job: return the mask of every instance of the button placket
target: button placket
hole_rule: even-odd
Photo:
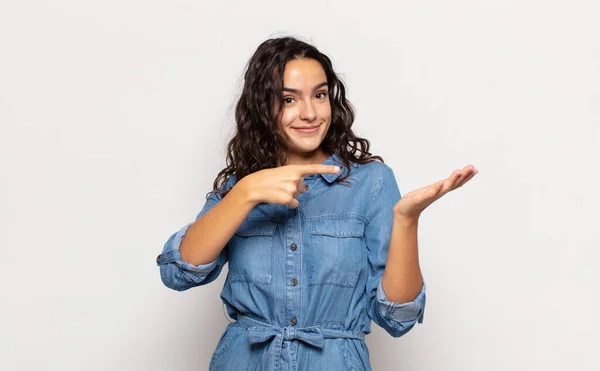
[[[299,207],[292,209],[288,209],[286,224],[286,243],[290,250],[286,250],[285,273],[285,278],[287,282],[285,292],[286,296],[284,318],[288,318],[289,323],[292,327],[298,324],[298,320],[295,316],[301,308],[301,292],[298,283],[301,278],[301,256],[297,250],[302,239],[302,228],[301,224],[302,220]],[[303,203],[303,195],[300,195],[299,202]]]

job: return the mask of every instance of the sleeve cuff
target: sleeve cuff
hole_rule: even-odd
[[[157,265],[165,265],[171,263],[173,263],[183,270],[202,275],[208,275],[218,264],[219,257],[210,263],[198,265],[196,266],[182,260],[180,252],[180,248],[181,242],[185,235],[188,229],[193,223],[189,223],[179,231],[171,236],[165,244],[163,251],[156,259]]]
[[[422,324],[426,299],[426,285],[424,281],[420,292],[412,302],[402,303],[402,304],[395,302],[388,301],[382,286],[381,280],[380,278],[377,290],[377,303],[379,311],[383,317],[397,322],[403,322],[416,320]]]

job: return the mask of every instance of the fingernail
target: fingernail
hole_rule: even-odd
[[[334,171],[339,172],[340,171],[340,167],[336,166],[334,166]]]

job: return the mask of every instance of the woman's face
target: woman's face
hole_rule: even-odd
[[[320,63],[313,59],[300,59],[287,62],[283,73],[283,108],[280,118],[279,124],[288,137],[290,149],[290,160],[303,159],[309,162],[321,162],[324,158],[320,150],[316,151],[325,137],[331,122],[331,111],[326,74]]]

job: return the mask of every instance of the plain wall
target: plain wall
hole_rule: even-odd
[[[432,183],[471,162],[481,171],[470,183],[433,204],[422,216],[419,235],[420,263],[429,288],[425,322],[397,340],[376,326],[367,339],[374,370],[600,370],[599,228],[600,132],[600,6],[597,1],[434,1],[356,2],[340,1],[262,2],[144,1],[7,0],[0,2],[0,242],[0,350],[3,370],[204,370],[227,321],[219,297],[226,271],[212,284],[180,293],[163,287],[155,261],[168,237],[196,217],[218,171],[224,167],[225,144],[233,130],[232,115],[247,60],[263,39],[287,34],[303,37],[329,55],[348,87],[348,97],[357,109],[355,132],[371,141],[371,152],[382,156],[394,170],[402,193]]]

